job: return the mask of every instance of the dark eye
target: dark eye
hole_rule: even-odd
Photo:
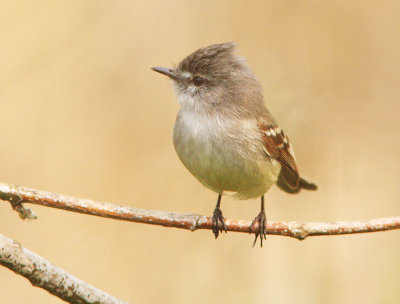
[[[205,79],[200,76],[196,75],[195,75],[192,80],[194,85],[197,86],[201,86],[205,81]]]

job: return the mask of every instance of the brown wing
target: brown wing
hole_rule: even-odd
[[[298,189],[300,177],[296,163],[293,150],[290,143],[288,138],[281,129],[281,128],[275,125],[270,125],[260,124],[259,127],[262,133],[263,142],[265,149],[266,153],[271,157],[279,161],[281,165],[281,171],[279,179],[284,181],[287,186],[292,190]]]

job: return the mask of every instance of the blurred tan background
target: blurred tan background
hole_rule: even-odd
[[[212,213],[217,196],[195,180],[179,161],[172,146],[171,133],[178,107],[169,81],[149,69],[153,65],[167,66],[178,62],[195,49],[217,42],[236,41],[238,52],[246,57],[263,85],[266,103],[293,143],[301,172],[318,183],[320,190],[291,196],[274,187],[267,195],[267,215],[270,220],[323,221],[353,220],[399,215],[400,131],[400,5],[398,1],[248,1],[40,1],[1,2],[0,17],[0,102],[1,107],[0,180],[38,189],[143,208],[206,214]],[[271,235],[263,248],[251,248],[253,236],[228,232],[215,241],[210,231],[191,232],[170,228],[122,222],[33,206],[40,219],[32,222],[22,222],[8,204],[0,202],[0,233],[15,239],[74,275],[116,296],[134,303],[400,303],[400,231],[336,237],[314,237],[303,242]],[[0,266],[0,303],[63,303],[39,288],[33,288],[28,281]],[[259,212],[259,200],[241,201],[225,198],[222,205],[225,217],[251,220]]]

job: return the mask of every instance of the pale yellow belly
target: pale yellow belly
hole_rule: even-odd
[[[266,158],[255,157],[252,159],[240,157],[237,153],[230,151],[221,151],[224,149],[204,144],[190,144],[183,146],[176,147],[177,154],[187,169],[204,185],[210,189],[218,193],[222,193],[227,191],[234,192],[235,196],[241,199],[245,199],[258,197],[264,194],[277,180],[280,170],[280,164],[275,160],[270,160]]]

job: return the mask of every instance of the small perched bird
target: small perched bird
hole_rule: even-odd
[[[261,211],[252,222],[249,233],[258,224],[254,245],[260,235],[261,247],[266,235],[266,219],[264,201],[264,195],[275,182],[283,190],[290,193],[298,193],[301,189],[316,190],[316,185],[300,177],[292,147],[288,138],[267,109],[264,104],[261,86],[254,74],[243,58],[234,53],[235,43],[222,43],[201,48],[189,55],[173,68],[153,67],[152,69],[171,78],[181,107],[176,120],[173,132],[173,141],[177,154],[184,165],[204,186],[218,193],[218,199],[212,218],[212,230],[216,239],[221,231],[227,231],[221,209],[221,196],[227,192],[233,192],[236,198],[245,199],[261,197]]]

